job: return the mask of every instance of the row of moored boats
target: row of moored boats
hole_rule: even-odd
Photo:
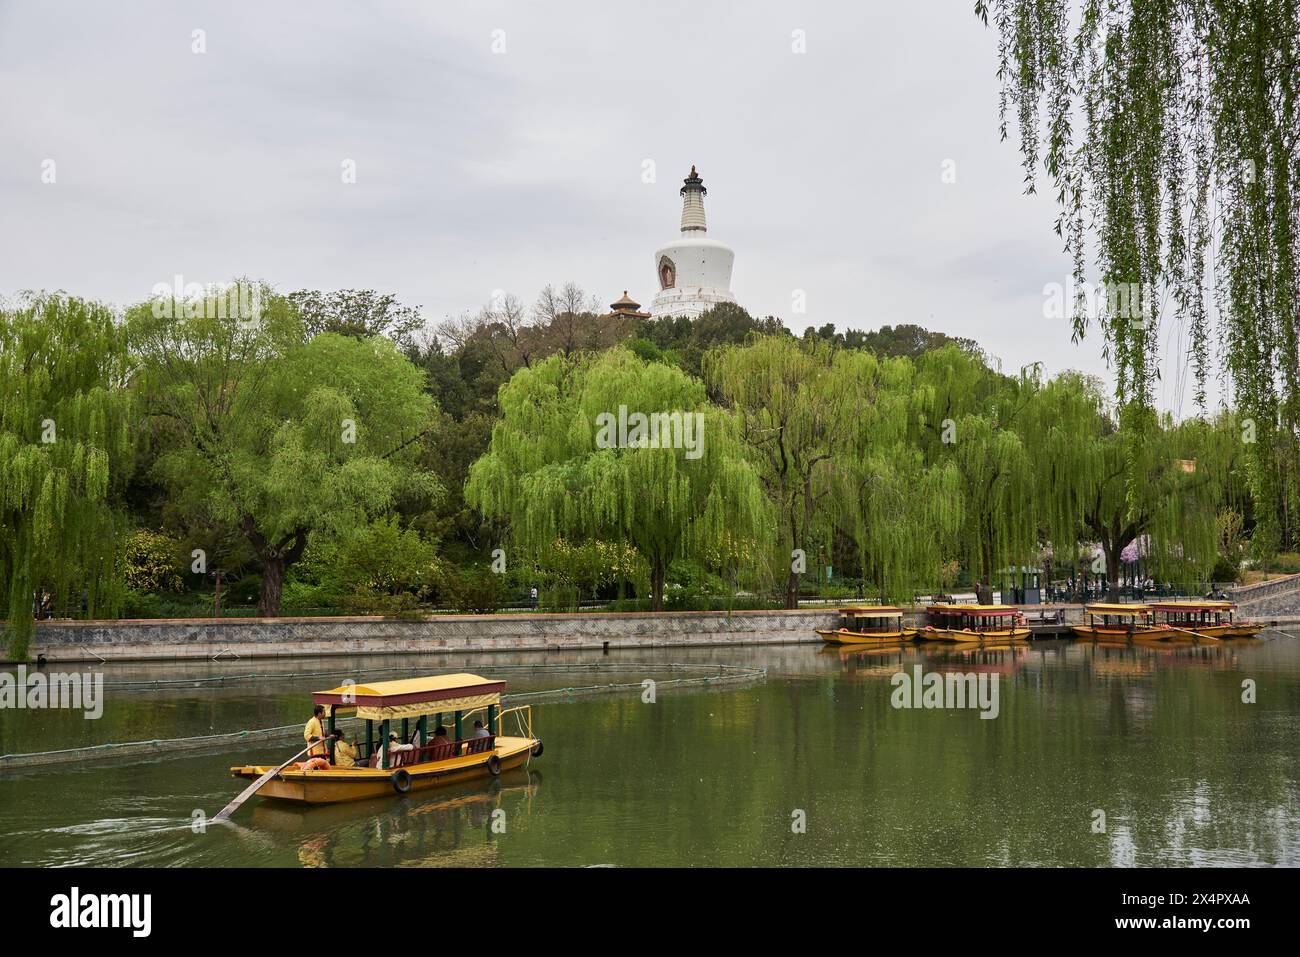
[[[840,608],[840,627],[816,631],[825,641],[835,644],[892,643],[921,640],[963,643],[1026,641],[1032,636],[1025,614],[1017,605],[937,604],[926,607],[926,625],[915,627],[907,625],[902,608],[866,605]],[[1229,601],[1161,601],[1143,604],[1094,604],[1086,606],[1084,622],[1070,626],[1076,638],[1102,642],[1159,641],[1211,641],[1258,636],[1264,624],[1235,619],[1236,606]]]

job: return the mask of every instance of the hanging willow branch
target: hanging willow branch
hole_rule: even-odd
[[[1089,238],[1096,239],[1095,263],[1102,281],[1155,290],[1147,315],[1111,308],[1098,317],[1116,377],[1123,417],[1145,418],[1159,373],[1160,301],[1189,331],[1197,401],[1204,407],[1214,339],[1220,339],[1224,371],[1240,413],[1252,423],[1250,486],[1256,502],[1255,548],[1261,557],[1296,538],[1283,516],[1295,513],[1300,387],[1298,361],[1298,198],[1300,1],[1279,0],[975,0],[975,14],[999,34],[1000,128],[1005,139],[1014,115],[1028,190],[1032,192],[1040,163],[1053,183],[1060,211],[1055,227],[1072,257],[1076,294],[1072,334],[1083,337],[1090,321],[1083,302]],[[1129,486],[1137,481],[1136,451],[1130,450]],[[1213,329],[1207,291],[1218,314]]]

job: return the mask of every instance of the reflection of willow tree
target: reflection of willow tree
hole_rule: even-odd
[[[653,608],[661,611],[668,566],[678,557],[704,558],[711,549],[735,539],[762,539],[768,518],[761,488],[742,451],[731,416],[709,405],[701,383],[662,363],[645,363],[623,348],[567,360],[561,355],[518,371],[500,393],[501,419],[495,426],[489,450],[471,467],[465,498],[489,518],[510,517],[513,543],[523,555],[537,555],[557,539],[625,542],[635,548],[648,564]],[[648,415],[657,412],[703,413],[699,458],[687,458],[688,450],[629,443],[629,447],[598,448],[599,416],[617,416],[620,406]]]
[[[108,308],[59,295],[38,297],[0,314],[0,510],[0,581],[5,582],[10,658],[25,660],[33,627],[33,592],[47,590],[66,604],[73,589],[86,588],[89,609],[95,609],[111,577],[113,525],[106,503],[112,471],[125,461],[130,449],[128,426],[129,394],[123,387],[127,360],[121,329]]]
[[[1300,415],[1297,311],[1300,307],[1297,175],[1300,117],[1295,80],[1300,67],[1300,4],[1265,0],[1174,0],[1157,8],[1135,1],[977,0],[975,12],[998,31],[1003,134],[1013,113],[1030,190],[1040,158],[1053,183],[1062,210],[1055,226],[1073,256],[1076,287],[1083,294],[1089,225],[1097,224],[1097,265],[1103,281],[1167,291],[1174,318],[1188,324],[1199,399],[1203,404],[1211,341],[1210,316],[1203,285],[1212,285],[1238,410],[1252,423],[1258,440],[1248,447],[1250,491],[1256,503],[1254,545],[1258,556],[1296,541],[1297,437]],[[1131,310],[1111,311],[1099,319],[1118,374],[1118,397],[1144,419],[1158,372],[1158,296],[1152,296],[1151,314],[1140,322]],[[1125,479],[1134,491],[1145,479],[1134,459]],[[1083,335],[1088,318],[1076,307],[1073,333]]]

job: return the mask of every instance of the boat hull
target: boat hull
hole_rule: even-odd
[[[1106,642],[1147,641],[1165,640],[1174,637],[1175,633],[1172,629],[1155,626],[1145,626],[1132,629],[1122,628],[1093,628],[1086,625],[1073,625],[1071,629],[1077,638],[1088,640]]]
[[[960,643],[974,643],[1020,641],[1027,641],[1031,634],[1030,629],[1024,628],[1000,629],[976,632],[974,631],[926,627],[919,633],[924,640]]]
[[[844,630],[817,630],[817,634],[827,643],[848,645],[855,644],[896,643],[915,639],[918,633],[916,629],[910,628],[904,628],[899,630],[860,632]]]
[[[398,795],[393,780],[396,769],[333,768],[319,771],[287,770],[264,784],[256,793],[259,797],[308,804],[326,804]],[[527,738],[498,737],[495,752],[462,756],[442,761],[410,765],[403,768],[409,775],[409,792],[421,791],[481,778],[494,776],[487,765],[494,754],[500,761],[500,771],[515,769],[526,763],[536,742]],[[255,780],[269,770],[269,766],[231,767],[232,776]]]

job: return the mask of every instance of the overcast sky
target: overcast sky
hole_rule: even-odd
[[[652,2],[198,3],[0,2],[0,296],[23,289],[56,288],[121,304],[145,299],[159,281],[216,282],[247,274],[281,288],[377,288],[421,307],[430,322],[483,305],[498,288],[532,301],[543,284],[574,280],[607,304],[624,291],[648,305],[656,289],[654,249],[678,234],[681,182],[694,162],[708,187],[709,234],[736,249],[733,293],[753,314],[776,315],[797,331],[811,324],[868,329],[904,321],[976,340],[1009,371],[1040,359],[1051,373],[1073,367],[1107,377],[1099,334],[1073,345],[1066,321],[1044,318],[1044,284],[1067,282],[1069,267],[1056,236],[1051,189],[1025,197],[1015,141],[998,141],[994,34],[976,21],[971,0],[918,0],[906,3]],[[1167,320],[1164,406],[1177,406],[1182,346]],[[792,311],[797,290],[806,295],[806,313]],[[355,183],[342,182],[347,160],[355,162]],[[957,182],[942,181],[949,159]]]

